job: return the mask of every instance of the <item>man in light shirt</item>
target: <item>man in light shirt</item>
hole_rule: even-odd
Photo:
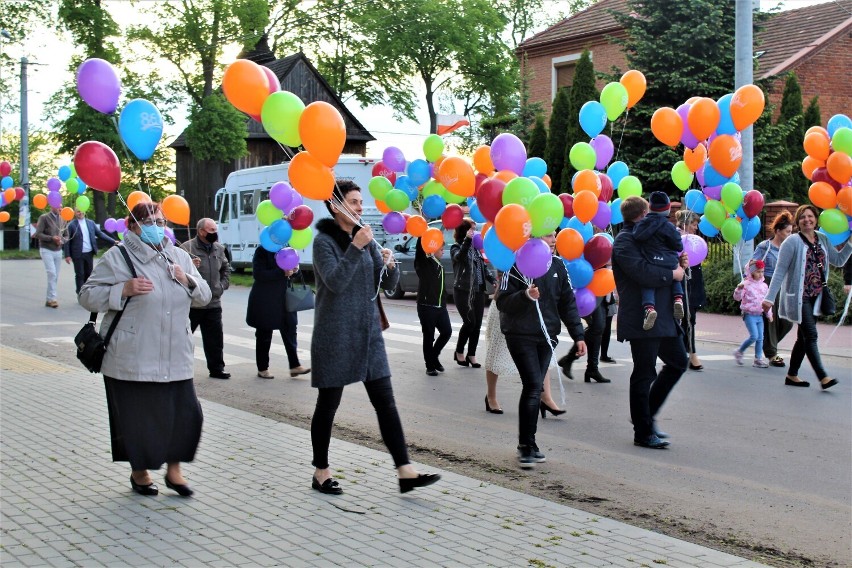
[[[84,212],[75,208],[75,219],[70,222],[67,227],[68,238],[63,247],[64,251],[65,262],[74,266],[76,291],[78,295],[82,286],[93,272],[93,260],[98,251],[97,241],[98,237],[113,245],[117,244],[115,240],[104,232],[91,220],[87,219]]]

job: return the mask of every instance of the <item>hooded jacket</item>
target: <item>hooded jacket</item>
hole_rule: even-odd
[[[439,259],[431,255],[427,255],[423,249],[419,238],[416,243],[414,263],[415,271],[418,277],[417,303],[433,307],[444,307],[446,303],[446,283],[443,265]]]

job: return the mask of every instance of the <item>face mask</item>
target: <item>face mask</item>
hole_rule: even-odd
[[[208,232],[205,238],[206,238],[207,242],[212,244],[218,240],[218,233],[216,232]]]
[[[155,225],[151,226],[142,225],[141,230],[140,239],[145,243],[155,245],[160,245],[165,236],[164,227],[159,227]]]

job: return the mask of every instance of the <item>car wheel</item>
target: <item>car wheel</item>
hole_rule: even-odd
[[[398,282],[393,290],[384,290],[384,295],[389,299],[400,299],[404,296],[405,292],[404,291]]]

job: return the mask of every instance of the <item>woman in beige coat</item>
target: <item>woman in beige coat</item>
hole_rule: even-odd
[[[143,495],[155,495],[159,492],[148,471],[166,464],[165,485],[185,497],[193,494],[181,472],[180,462],[193,461],[200,437],[203,417],[193,384],[194,344],[188,315],[190,307],[203,307],[212,299],[210,288],[200,275],[187,252],[175,246],[164,236],[165,220],[158,203],[139,203],[130,213],[123,244],[132,262],[136,277],[132,273],[118,247],[111,248],[104,256],[80,291],[79,303],[90,312],[106,312],[100,329],[103,336],[120,310],[124,310],[110,341],[102,363],[109,413],[113,461],[129,461],[132,469],[130,480],[133,490]]]

